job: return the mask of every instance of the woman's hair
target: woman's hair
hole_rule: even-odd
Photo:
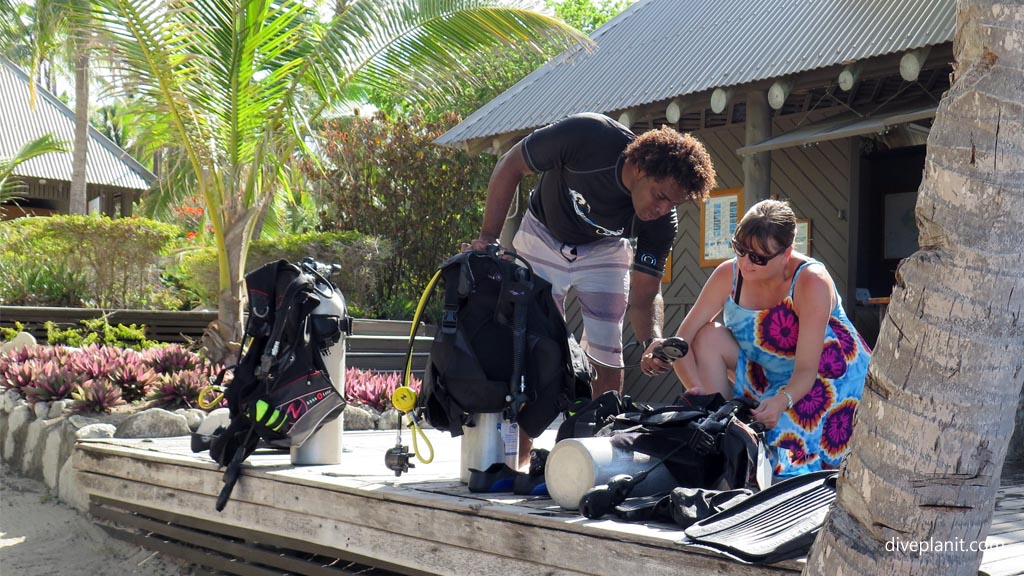
[[[703,144],[689,134],[681,134],[670,127],[665,126],[659,129],[643,133],[627,146],[623,154],[646,175],[657,180],[672,179],[686,192],[686,199],[697,202],[706,200],[710,192],[716,185],[716,174],[710,157]]]
[[[749,248],[756,244],[761,250],[768,250],[773,242],[779,251],[792,245],[795,237],[797,220],[795,213],[786,201],[768,199],[756,203],[743,217],[737,227],[734,237],[736,241],[740,246]]]

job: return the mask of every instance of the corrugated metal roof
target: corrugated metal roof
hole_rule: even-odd
[[[28,76],[8,59],[0,57],[0,157],[11,158],[26,143],[51,132],[59,139],[67,141],[70,149],[74,139],[74,111],[44,89],[39,88],[35,108],[30,110]],[[102,185],[137,190],[146,190],[157,178],[127,153],[90,125],[89,132],[87,182],[92,185]],[[72,153],[68,152],[44,154],[20,165],[14,173],[18,176],[70,181],[72,172]]]
[[[542,126],[575,112],[612,112],[711,89],[758,81],[951,41],[955,30],[956,0],[697,0],[639,0],[595,32],[592,37],[598,48],[591,54],[560,55],[481,108],[436,141],[448,145]]]

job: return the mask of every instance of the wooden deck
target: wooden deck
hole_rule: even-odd
[[[641,573],[645,576],[730,575],[792,575],[800,572],[803,561],[789,561],[767,567],[747,566],[680,544],[683,534],[676,525],[623,523],[609,520],[592,521],[562,510],[549,498],[471,494],[458,480],[459,443],[445,434],[428,431],[438,456],[432,464],[420,465],[398,478],[384,467],[383,452],[394,444],[395,432],[345,432],[345,454],[341,465],[294,467],[285,453],[257,453],[248,459],[246,469],[223,513],[213,509],[222,484],[222,471],[207,457],[190,453],[187,438],[144,440],[104,440],[80,442],[74,456],[79,479],[98,516],[142,529],[162,552],[181,555],[222,572],[237,574],[435,574],[596,575],[619,576]],[[987,552],[982,570],[992,576],[1024,573],[1024,486],[1002,490],[989,543],[1008,543]],[[553,430],[537,440],[540,447],[550,447]],[[364,572],[344,567],[354,561]],[[123,533],[141,540],[137,530]],[[241,563],[245,557],[262,565]]]

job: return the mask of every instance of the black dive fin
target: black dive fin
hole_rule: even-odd
[[[769,564],[806,555],[824,521],[826,515],[835,499],[835,483],[838,472],[829,470],[806,474],[782,481],[730,508],[695,523],[685,530],[687,538],[679,543],[714,551],[748,564]]]

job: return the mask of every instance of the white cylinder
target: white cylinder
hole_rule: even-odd
[[[606,483],[612,477],[619,474],[635,475],[648,469],[657,462],[644,454],[623,450],[613,446],[609,437],[570,438],[558,442],[550,452],[545,464],[545,480],[549,494],[563,509],[576,510],[580,499],[591,488]],[[678,485],[674,478],[662,464],[651,471],[647,477],[633,488],[629,496],[644,496],[670,490]]]
[[[844,68],[839,75],[838,80],[839,87],[844,91],[850,91],[859,77],[860,67],[858,64],[853,64]]]
[[[778,80],[769,88],[768,99],[770,107],[777,110],[782,108],[792,89],[792,84],[787,80]]]
[[[901,57],[899,68],[901,76],[905,81],[911,82],[917,80],[930,52],[930,47],[924,47],[909,51]]]
[[[683,110],[681,102],[677,99],[675,99],[668,104],[666,108],[666,120],[670,123],[675,124],[679,122]]]
[[[495,463],[504,463],[514,470],[518,468],[518,441],[519,433],[518,424],[504,421],[500,413],[474,414],[475,426],[464,427],[461,444],[460,481],[469,484],[470,469],[485,470]]]
[[[710,104],[711,109],[714,113],[718,114],[723,112],[731,99],[732,95],[732,91],[730,90],[720,88],[716,88],[711,95]]]
[[[343,413],[322,426],[299,447],[292,447],[290,451],[292,465],[327,465],[340,464],[342,451]],[[328,351],[324,358],[328,374],[337,393],[344,399],[345,391],[345,372],[346,368],[345,357],[345,336],[343,332],[338,341]],[[310,314],[342,317],[346,316],[345,300],[339,291],[333,290],[328,297],[321,293],[321,302]]]

